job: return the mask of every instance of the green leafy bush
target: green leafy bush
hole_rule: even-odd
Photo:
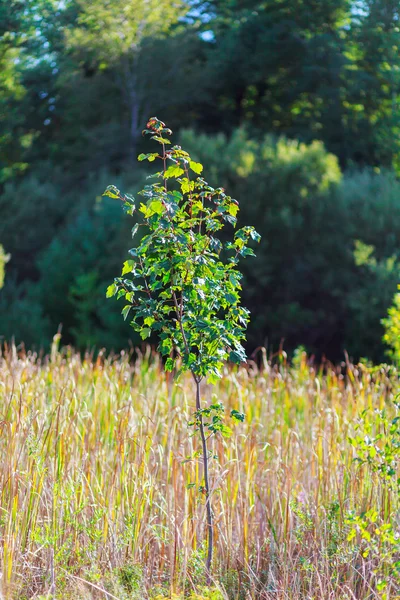
[[[385,409],[363,410],[356,422],[354,435],[348,438],[356,453],[355,460],[361,467],[365,467],[381,481],[384,510],[379,511],[373,508],[360,514],[352,513],[348,516],[347,524],[350,528],[347,541],[357,540],[360,552],[363,558],[367,558],[375,563],[374,572],[378,591],[383,592],[382,598],[387,599],[391,597],[390,592],[399,586],[400,580],[400,540],[396,524],[398,512],[397,507],[400,496],[400,481],[399,477],[400,461],[400,405],[397,398],[393,403],[388,403]]]
[[[385,319],[382,319],[391,303],[396,286],[400,278],[400,264],[396,254],[380,260],[376,258],[376,250],[374,246],[365,244],[356,239],[355,244],[354,257],[358,271],[354,276],[354,288],[350,290],[348,297],[348,307],[351,317],[346,325],[349,347],[356,356],[366,356],[377,361],[384,359],[383,350],[377,351],[378,341],[383,338]]]
[[[388,314],[386,318],[382,319],[382,322],[385,332],[382,340],[389,346],[388,355],[392,358],[395,363],[400,364],[400,291],[394,295],[392,306],[391,304],[388,310]],[[400,285],[397,287],[400,289]]]

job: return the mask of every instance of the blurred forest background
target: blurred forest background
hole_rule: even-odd
[[[205,165],[204,175],[209,182],[223,187],[241,203],[241,224],[254,224],[263,238],[255,259],[244,264],[245,280],[243,302],[252,312],[247,349],[266,344],[270,351],[277,350],[282,339],[288,351],[300,345],[333,360],[342,359],[345,348],[353,358],[385,359],[382,319],[391,305],[400,277],[400,3],[396,0],[199,0],[0,0],[0,241],[3,259],[9,255],[0,301],[0,337],[38,347],[48,344],[62,322],[64,341],[83,349],[94,346],[117,350],[135,342],[134,334],[120,316],[117,302],[105,302],[105,289],[119,273],[130,246],[131,220],[125,217],[118,202],[100,196],[110,182],[133,194],[145,183],[146,167],[136,162],[136,155],[150,146],[140,135],[148,117],[156,115],[174,130],[174,139]]]

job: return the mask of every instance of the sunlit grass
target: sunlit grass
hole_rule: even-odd
[[[201,461],[189,457],[201,447],[186,425],[194,408],[193,384],[189,376],[175,383],[164,373],[157,355],[84,358],[69,350],[58,352],[55,346],[49,358],[17,352],[15,348],[4,350],[0,358],[0,562],[2,593],[6,599],[37,598],[116,598],[120,600],[190,592],[203,585],[202,542],[204,535],[204,499],[190,484],[201,485]],[[396,515],[399,499],[368,466],[360,466],[353,460],[356,455],[348,440],[363,409],[389,408],[397,389],[397,374],[384,366],[372,373],[364,367],[312,367],[301,354],[291,368],[282,362],[272,366],[264,360],[237,370],[227,369],[222,382],[213,388],[204,385],[203,397],[210,400],[213,393],[230,410],[234,408],[246,413],[245,422],[235,427],[233,437],[212,440],[212,479],[216,546],[214,567],[215,585],[224,597],[241,600],[266,598],[351,599],[381,598],[376,588],[382,570],[375,556],[362,556],[360,539],[347,540],[350,528],[347,519],[351,510],[358,514],[374,507],[385,522]],[[394,584],[389,581],[386,593],[395,598]]]

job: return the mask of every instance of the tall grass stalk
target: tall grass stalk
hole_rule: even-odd
[[[25,599],[53,593],[56,598],[105,598],[105,591],[119,599],[148,597],[158,588],[176,593],[203,585],[203,571],[195,566],[204,560],[203,546],[205,501],[188,484],[202,484],[199,441],[187,434],[186,423],[193,413],[191,375],[175,386],[164,372],[158,356],[147,350],[145,355],[82,357],[68,348],[47,357],[4,347],[0,357],[0,562],[2,593],[5,599]],[[358,466],[347,437],[353,434],[357,416],[363,409],[388,407],[397,387],[397,374],[384,367],[372,373],[364,367],[313,367],[302,354],[293,367],[282,363],[228,369],[214,391],[228,409],[246,407],[247,417],[230,439],[216,437],[212,442],[212,473],[210,489],[214,500],[216,581],[226,598],[283,599],[314,598],[377,598],[377,562],[361,555],[357,539],[348,543],[346,517],[352,509],[358,513],[373,507],[384,515],[398,512],[398,499],[366,465]],[[138,596],[128,595],[117,575],[129,566],[138,566],[143,575]],[[202,394],[205,398],[212,390],[204,384]]]

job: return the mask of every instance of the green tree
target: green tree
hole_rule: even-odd
[[[76,25],[66,32],[67,46],[73,50],[80,61],[100,70],[110,69],[127,108],[129,123],[129,155],[132,162],[135,156],[137,140],[140,133],[140,126],[148,109],[148,105],[151,100],[146,89],[154,76],[153,69],[146,72],[141,68],[140,57],[144,46],[149,38],[165,37],[180,17],[184,16],[188,9],[182,0],[171,4],[170,0],[117,0],[111,3],[107,0],[94,0],[89,3],[83,0],[74,0],[79,10]]]
[[[346,110],[344,123],[348,138],[348,149],[347,158],[369,165],[398,166],[400,148],[399,144],[400,122],[399,100],[400,94],[400,31],[399,26],[400,10],[399,3],[394,0],[367,0],[355,3],[358,10],[353,11],[351,31],[347,44],[347,53],[351,60],[352,69],[347,70]]]
[[[204,6],[204,26],[209,36],[209,73],[217,102],[217,114],[212,113],[212,118],[225,132],[246,122],[252,124],[255,129],[284,134],[305,141],[322,140],[328,149],[338,156],[342,164],[384,165],[388,167],[397,164],[400,111],[398,107],[400,84],[400,58],[399,5],[393,0],[369,0],[357,2],[346,0],[311,1],[307,0],[245,0],[212,0]]]
[[[25,89],[23,85],[20,64],[23,52],[23,40],[26,29],[23,24],[23,2],[16,0],[1,0],[0,5],[0,184],[15,174],[24,170],[27,165],[23,158],[25,153],[25,149],[31,140],[23,130],[24,115],[17,109],[18,105],[25,93]]]
[[[59,4],[58,0],[0,0],[0,184],[23,173],[29,167],[32,157],[32,149],[46,129],[46,120],[54,106],[48,102],[51,98],[45,90],[55,81],[55,42],[60,36]]]
[[[249,239],[259,241],[259,236],[252,227],[246,226],[236,231],[232,241],[223,244],[217,236],[227,223],[235,227],[239,208],[237,201],[228,196],[223,188],[213,188],[200,176],[203,168],[201,164],[193,161],[188,153],[176,145],[169,149],[171,132],[159,119],[151,118],[147,124],[146,133],[161,146],[161,151],[140,155],[138,160],[161,161],[162,170],[154,175],[158,181],[145,187],[141,194],[145,200],[137,207],[134,199],[112,186],[107,187],[105,195],[122,200],[126,211],[131,214],[138,210],[142,220],[134,226],[132,233],[134,237],[141,226],[145,230],[139,244],[129,251],[131,258],[124,263],[122,273],[107,290],[107,296],[124,297],[127,303],[122,311],[124,318],[131,317],[131,324],[144,341],[155,331],[160,341],[158,349],[166,359],[165,369],[172,372],[178,363],[181,370],[191,372],[196,388],[196,410],[192,424],[201,436],[204,476],[204,484],[199,491],[204,492],[206,501],[208,541],[206,569],[209,581],[213,547],[213,520],[209,474],[209,458],[205,433],[229,435],[231,430],[222,422],[223,406],[219,403],[213,403],[205,408],[201,406],[200,385],[205,377],[211,384],[221,377],[223,363],[228,359],[237,364],[247,359],[242,343],[250,312],[240,306],[241,274],[237,268],[239,258],[255,254],[247,245]],[[234,420],[243,420],[244,416],[233,410],[231,415]]]
[[[350,16],[350,2],[346,0],[330,0],[325,2],[297,0],[238,1],[230,2],[216,0],[209,3],[215,17],[203,27],[213,30],[215,38],[210,50],[210,59],[213,67],[214,81],[224,129],[249,122],[258,130],[281,133],[308,141],[321,138],[328,143],[342,132],[341,116],[343,87],[343,70],[347,60],[344,55],[346,29]]]
[[[105,347],[118,351],[127,347],[130,342],[129,331],[120,318],[117,304],[112,311],[100,299],[101,291],[115,272],[129,248],[128,237],[129,229],[117,205],[109,199],[99,197],[96,203],[92,203],[96,188],[90,187],[86,192],[87,198],[83,197],[77,211],[57,234],[46,249],[41,254],[37,264],[39,278],[35,283],[36,297],[50,323],[52,334],[62,324],[64,342],[73,344],[84,351],[90,346]],[[132,189],[126,178],[125,183],[128,189]],[[109,180],[110,174],[102,176]]]
[[[47,248],[67,219],[67,209],[72,208],[75,195],[62,192],[62,179],[58,169],[52,168],[52,180],[50,180],[50,169],[44,168],[37,176],[30,174],[20,180],[13,180],[6,182],[0,195],[0,210],[2,217],[0,224],[0,239],[12,256],[10,267],[12,273],[21,279],[30,279],[37,278],[38,273],[36,263],[41,252]]]
[[[397,255],[377,259],[375,247],[356,240],[354,256],[359,273],[355,274],[353,288],[348,295],[347,306],[350,316],[351,325],[346,327],[347,331],[348,347],[356,357],[367,356],[377,362],[382,360],[384,356],[381,348],[377,347],[377,341],[383,337],[384,342],[393,343],[393,329],[387,318],[383,319],[393,301],[393,296],[396,289],[396,285],[400,278],[400,263]],[[389,320],[393,313],[393,307],[389,309]]]
[[[386,318],[382,319],[382,324],[384,328],[384,333],[383,340],[388,347],[389,347],[388,354],[397,365],[400,365],[400,291],[399,291],[394,295],[392,304],[389,308]],[[400,290],[400,286],[397,287]]]
[[[16,283],[15,278],[7,276],[4,286],[1,290],[0,295],[0,340],[10,341],[14,339],[17,344],[23,343],[27,348],[34,348],[39,349],[49,348],[52,337],[56,329],[50,327],[50,323],[48,318],[44,313],[42,304],[38,300],[37,293],[37,289],[35,285],[26,281],[22,284]]]

